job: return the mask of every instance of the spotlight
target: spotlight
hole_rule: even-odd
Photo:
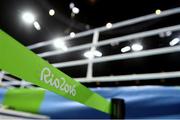
[[[74,38],[75,37],[75,33],[73,32],[71,32],[70,35],[71,38]]]
[[[29,24],[33,24],[35,20],[35,16],[31,13],[29,12],[25,12],[22,14],[22,18],[25,23]]]
[[[107,23],[106,25],[106,29],[107,27],[108,29],[112,27],[112,23]]]
[[[72,11],[74,14],[78,14],[80,10],[78,9],[80,8],[74,7],[73,6]]]
[[[36,29],[37,30],[41,30],[40,24],[39,24],[36,20],[33,24]]]
[[[55,14],[55,10],[54,9],[50,9],[49,11],[49,15],[52,16],[56,15]]]
[[[54,47],[59,49],[59,48],[63,50],[63,51],[67,51],[68,49],[65,43],[63,42],[65,41],[60,38],[56,38],[56,40],[55,38],[53,43]]]
[[[161,14],[161,10],[159,9],[158,8],[155,12],[156,16],[157,15]]]
[[[121,49],[121,51],[122,53],[130,51],[132,49],[128,46],[124,47]]]
[[[163,32],[158,35],[162,38],[167,37],[168,37],[172,35],[172,32],[170,31],[166,31],[168,32]]]
[[[102,55],[102,53],[100,51],[96,50],[94,51],[88,51],[84,53],[84,56],[87,58],[91,59],[96,56],[97,57],[101,57]]]
[[[94,57],[93,53],[90,51],[88,51],[84,53],[84,55],[85,57],[90,59]]]
[[[175,38],[171,41],[170,41],[169,45],[172,46],[173,46],[179,43],[180,41],[180,39],[179,38]]]
[[[168,37],[172,35],[172,32],[171,31],[167,31],[166,33],[165,31],[166,36]]]
[[[94,56],[98,57],[102,57],[102,53],[99,51],[95,50],[94,52]]]
[[[131,47],[133,51],[140,51],[144,48],[143,47],[141,44],[135,43],[137,44],[133,44]]]
[[[69,5],[69,8],[72,9],[75,7],[75,4],[71,2]]]

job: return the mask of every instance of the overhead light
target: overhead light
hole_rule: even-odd
[[[172,35],[172,32],[170,31],[165,31],[167,32],[163,32],[158,35],[162,38],[167,37],[168,37]]]
[[[71,9],[75,7],[75,4],[71,2],[69,5],[70,10]]]
[[[94,57],[94,56],[93,52],[89,51],[85,52],[84,55],[85,57],[90,59]]]
[[[95,50],[94,52],[94,56],[98,57],[102,57],[102,53],[99,51]]]
[[[100,51],[96,50],[94,51],[88,51],[84,53],[84,56],[87,58],[92,59],[94,57],[101,57],[102,55],[102,53]]]
[[[71,38],[74,38],[75,37],[75,33],[73,32],[71,32],[70,35]]]
[[[167,31],[166,33],[165,31],[166,36],[168,37],[172,35],[172,32],[171,31]]]
[[[36,30],[40,30],[41,29],[40,25],[36,20],[33,24],[36,29]]]
[[[50,9],[49,11],[49,15],[52,16],[56,15],[55,14],[55,10],[54,9]]]
[[[74,14],[78,14],[80,10],[78,9],[80,8],[74,7],[73,6],[72,11]]]
[[[170,46],[173,46],[179,43],[180,41],[180,39],[178,38],[174,38],[171,42],[170,40],[170,44],[169,42]]]
[[[122,53],[127,52],[131,50],[130,46],[126,46],[125,48],[124,46],[121,50]]]
[[[110,43],[111,46],[115,46],[119,45],[119,42],[114,42]]]
[[[158,8],[155,12],[156,16],[157,15],[161,14],[161,10],[159,9]]]
[[[54,40],[53,44],[55,48],[64,50],[65,51],[69,50],[68,49],[63,39],[59,38],[58,38],[54,39]]]
[[[106,26],[106,28],[111,28],[112,27],[112,23],[107,23]]]
[[[35,16],[30,12],[25,12],[22,14],[22,18],[25,23],[29,24],[33,24],[35,20]]]
[[[139,51],[143,49],[143,46],[141,44],[135,43],[137,44],[133,44],[131,47],[133,51]]]

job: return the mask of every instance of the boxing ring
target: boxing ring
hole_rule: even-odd
[[[178,87],[174,87],[152,86],[141,86],[139,87],[134,86],[130,87],[112,87],[98,88],[100,89],[95,88],[91,89],[104,97],[109,100],[112,98],[124,98],[126,106],[125,114],[126,112],[125,119],[161,119],[165,118],[168,119],[172,119],[172,118],[176,119],[180,118],[179,106],[180,106],[179,96],[180,88]],[[89,119],[93,118],[100,119],[110,119],[110,115],[104,113],[85,106],[81,104],[67,99],[52,92],[43,90],[35,89],[26,89],[26,92],[23,92],[23,89],[16,88],[15,90],[20,92],[14,93],[10,98],[7,93],[8,89],[0,89],[0,104],[4,103],[6,105],[11,107],[16,110],[29,112],[36,113],[48,116],[55,119],[61,118],[74,119]],[[31,93],[26,101],[24,96],[31,92],[29,91],[33,91],[33,97]],[[5,102],[9,99],[13,99],[13,103],[9,102]],[[16,105],[15,102],[21,102],[21,106]],[[39,104],[32,104],[35,100]],[[28,104],[31,104],[33,107],[30,108]],[[17,96],[22,99],[22,100],[18,99]],[[42,100],[39,96],[43,96]]]
[[[178,100],[180,96],[178,94],[180,89],[175,87],[151,86],[144,86],[140,87],[128,87],[106,88],[97,88],[92,90],[104,96],[106,99],[115,98],[124,98],[126,102],[126,114],[125,118],[179,118],[180,114],[179,110],[180,103]],[[124,21],[117,23],[112,24],[112,28],[101,27],[90,30],[85,32],[77,33],[74,37],[66,36],[61,39],[65,42],[76,39],[90,35],[94,35],[93,36],[92,42],[70,47],[65,51],[61,50],[54,50],[36,54],[44,59],[48,57],[52,57],[56,55],[60,55],[81,50],[89,49],[91,52],[95,51],[97,47],[109,45],[115,43],[119,43],[136,39],[148,37],[161,34],[161,33],[180,31],[180,24],[146,31],[130,34],[118,37],[111,38],[103,40],[99,40],[99,36],[102,32],[109,31],[114,29],[123,27],[151,20],[160,18],[169,17],[172,15],[180,13],[180,8],[174,8],[176,9],[165,10],[160,15],[152,14],[148,15]],[[82,65],[87,65],[87,71],[86,77],[74,78],[76,80],[82,83],[101,82],[129,81],[132,80],[153,80],[157,79],[178,78],[180,77],[180,71],[161,72],[157,73],[136,74],[124,75],[109,76],[105,76],[93,77],[93,67],[95,63],[99,63],[111,61],[117,61],[158,55],[174,53],[180,51],[180,46],[169,46],[171,47],[166,47],[144,50],[136,52],[123,53],[105,56],[97,58],[93,57],[90,59],[75,60],[57,63],[51,63],[54,67],[59,68],[72,67]],[[105,114],[84,106],[78,103],[71,102],[55,94],[48,91],[44,91],[44,97],[41,101],[38,107],[38,111],[30,111],[51,116],[53,118],[109,118],[109,116]],[[8,72],[4,71],[1,71],[0,76],[1,86],[6,88],[1,89],[0,91],[2,94],[0,95],[2,104],[6,91],[14,85],[20,85],[21,89],[30,88],[35,89],[32,84],[23,80],[18,80],[8,75]],[[46,41],[27,46],[31,50],[32,50],[53,44],[54,41]],[[59,100],[63,103],[58,106],[54,105],[58,103],[52,103],[53,99],[55,101]],[[4,78],[7,81],[3,81]]]

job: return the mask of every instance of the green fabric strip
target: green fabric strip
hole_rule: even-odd
[[[39,111],[39,109],[43,99],[44,99],[45,91],[46,90],[38,89],[25,89],[21,88],[19,89],[11,88],[13,89],[9,89],[5,95],[5,97],[3,101],[3,105],[4,105],[13,109],[23,111],[35,113],[38,113]]]
[[[47,89],[67,98],[81,103],[90,107],[101,111],[106,113],[110,113],[110,102],[101,96],[95,93],[78,82],[74,80],[70,77],[57,69],[47,62],[35,54],[27,48],[22,45],[10,36],[1,30],[0,31],[0,57],[1,55],[0,62],[0,69],[2,69],[8,72],[13,75],[30,82],[40,86],[41,87]]]

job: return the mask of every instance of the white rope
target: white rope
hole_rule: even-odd
[[[156,55],[165,54],[171,53],[178,52],[180,51],[180,46],[175,46],[173,47],[169,47],[159,48],[147,50],[145,50],[137,52],[133,52],[129,53],[121,54],[112,55],[99,58],[96,58],[91,61],[94,63],[105,62],[117,60],[131,59],[132,58],[144,57]],[[56,63],[52,64],[53,66],[58,68],[67,67],[75,66],[79,65],[83,65],[88,63],[88,60],[86,59],[84,60],[79,60],[66,62]]]
[[[18,80],[9,76],[5,75],[4,74],[3,79],[11,81],[17,81],[20,82]]]
[[[151,80],[162,79],[175,78],[179,78],[180,76],[180,71],[174,71],[172,72],[168,72],[154,73],[138,74],[126,75],[110,76],[93,77],[91,78],[73,78],[76,80],[83,83],[86,82],[106,82],[123,81],[140,80]],[[21,81],[19,81],[13,78],[6,76],[5,79],[12,81],[10,82],[2,82],[3,86],[20,85],[21,85]],[[31,83],[27,82],[26,82],[25,86],[27,85],[31,85]]]
[[[151,80],[160,79],[175,78],[179,78],[180,76],[180,71],[173,71],[175,72],[169,72],[155,73],[139,74],[127,75],[111,76],[94,77],[92,78],[76,78],[76,80],[84,83],[85,82],[107,82],[122,81],[140,80]]]
[[[123,81],[140,80],[151,80],[162,79],[175,78],[179,78],[180,76],[180,71],[174,71],[172,72],[168,72],[154,73],[138,74],[126,75],[110,76],[104,76],[88,78],[73,78],[76,80],[83,83],[86,82],[106,82]],[[4,82],[2,82],[2,85],[8,87],[8,86],[17,85],[21,85],[22,83],[22,82],[17,80],[13,78],[8,76],[4,76],[4,80],[5,79],[10,81]],[[32,85],[31,83],[27,82],[24,81],[23,85],[26,86]]]
[[[2,86],[6,86],[17,85],[22,85],[22,81],[20,81],[16,79],[6,75],[4,75],[3,78],[4,79],[9,81],[3,82],[2,81]],[[24,81],[23,82],[23,86],[32,85],[31,83]]]

